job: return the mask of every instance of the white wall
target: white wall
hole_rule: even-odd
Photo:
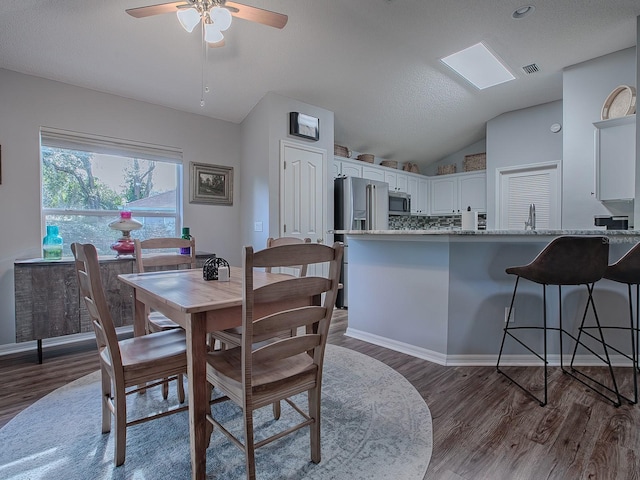
[[[562,160],[562,149],[564,128],[558,133],[551,133],[550,126],[554,123],[562,123],[563,101],[557,101],[506,113],[494,118],[487,123],[487,193],[488,197],[487,206],[487,229],[494,229],[496,225],[496,206],[495,202],[496,182],[496,169],[506,167],[539,163]]]
[[[269,236],[278,237],[280,225],[279,205],[280,155],[280,141],[284,139],[310,145],[327,151],[327,162],[333,158],[334,129],[334,116],[333,112],[270,92],[263,97],[241,124],[243,132],[242,143],[243,184],[247,185],[242,194],[242,217],[243,221],[242,240],[245,245],[264,246]],[[299,112],[319,118],[319,141],[314,141],[289,135],[289,112]],[[333,205],[328,199],[333,197],[333,183],[327,181],[328,189],[325,205]],[[256,221],[263,221],[263,232],[253,232],[253,226]],[[327,225],[333,225],[333,211],[331,207],[327,213],[328,219]],[[324,178],[327,179],[327,165],[325,165]]]
[[[563,159],[563,186],[562,227],[568,229],[593,227],[595,215],[623,214],[623,211],[612,211],[608,209],[595,198],[594,122],[601,120],[601,111],[603,103],[612,90],[621,84],[636,85],[636,47],[624,50],[600,57],[566,68],[563,74],[564,132]],[[633,214],[632,206],[628,205],[626,214]]]
[[[240,154],[240,126],[235,124],[98,92],[6,70],[0,69],[0,142],[2,149],[2,184],[0,188],[0,267],[0,345],[15,342],[13,260],[41,257],[40,183],[39,128],[45,126],[181,148],[183,152],[183,179],[184,223],[196,238],[198,250],[214,252],[236,264],[240,262],[240,195],[241,189]],[[234,167],[234,206],[217,206],[189,204],[189,165],[190,161],[230,166]]]

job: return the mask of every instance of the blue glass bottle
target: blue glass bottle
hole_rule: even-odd
[[[58,226],[46,226],[46,235],[43,239],[43,258],[46,260],[58,260],[62,258],[63,240],[59,233]]]

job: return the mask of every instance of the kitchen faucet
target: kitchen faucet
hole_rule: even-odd
[[[535,225],[536,221],[535,216],[535,203],[534,205],[533,203],[529,205],[529,214],[528,218],[525,222],[525,230],[535,230]]]

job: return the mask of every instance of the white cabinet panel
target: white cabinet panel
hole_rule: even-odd
[[[469,174],[459,177],[458,182],[458,208],[462,211],[466,211],[467,207],[471,207],[471,211],[486,212],[486,173],[479,174]]]
[[[458,183],[456,178],[444,177],[443,178],[433,179],[431,181],[431,215],[453,214],[457,209],[457,191]]]
[[[384,174],[384,181],[389,184],[389,190],[390,192],[397,191],[397,175],[395,172],[389,171],[385,171]]]
[[[594,123],[596,128],[595,137],[596,172],[596,196],[599,201],[616,200],[631,200],[635,198],[635,131],[636,115],[631,115]]]
[[[334,157],[334,174],[341,176],[362,177],[362,167],[361,162],[347,159],[342,157]]]
[[[418,179],[412,176],[408,178],[408,193],[411,198],[411,214],[418,214],[419,195],[418,190]]]
[[[429,205],[430,201],[429,190],[429,180],[425,178],[426,179],[418,179],[418,196],[417,200],[416,213],[420,215],[429,215],[430,213]]]
[[[408,186],[408,175],[398,173],[397,176],[397,181],[396,186],[398,191],[406,193],[409,193]]]
[[[362,168],[362,177],[370,180],[374,180],[384,182],[385,180],[385,176],[384,171],[381,167],[377,167],[369,165],[364,165]]]
[[[470,206],[472,211],[486,212],[486,171],[481,173],[466,173],[449,175],[433,178],[431,180],[431,200],[430,211],[432,215],[458,214],[465,210]]]

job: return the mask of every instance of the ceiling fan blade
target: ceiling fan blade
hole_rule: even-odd
[[[183,0],[181,1],[173,2],[147,6],[127,9],[126,12],[130,15],[136,18],[141,18],[160,14],[176,12],[180,7],[184,6],[188,6],[191,4],[187,1]]]
[[[245,5],[237,2],[228,1],[223,5],[228,8],[235,17],[263,24],[269,26],[281,29],[285,26],[288,20],[288,16],[286,15],[259,8]]]

